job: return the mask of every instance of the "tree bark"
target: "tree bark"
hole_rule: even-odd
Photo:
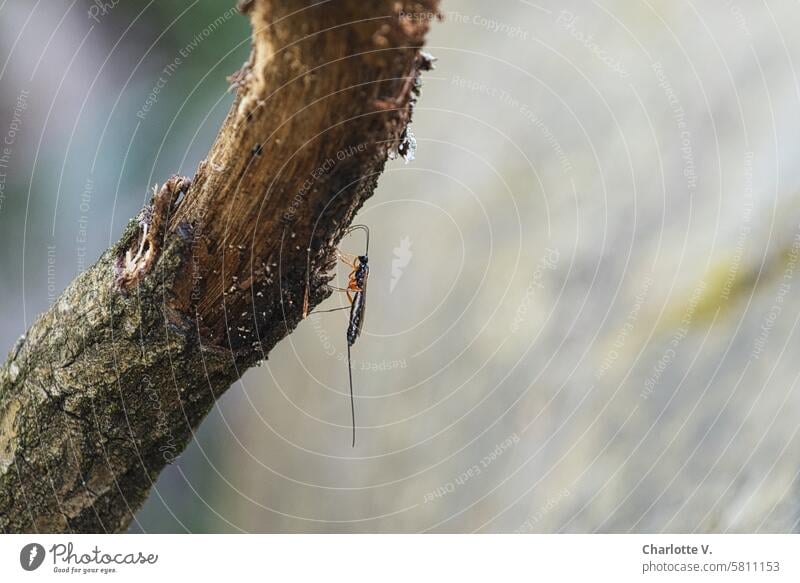
[[[252,21],[253,39],[250,61],[231,78],[238,94],[207,159],[201,162],[192,180],[175,176],[154,192],[153,199],[98,262],[72,282],[56,302],[15,345],[0,372],[0,530],[7,532],[113,532],[125,530],[159,474],[187,445],[195,428],[234,380],[266,354],[301,321],[307,277],[311,308],[327,296],[328,273],[335,262],[335,246],[365,200],[371,195],[388,156],[411,147],[408,127],[421,71],[430,68],[430,59],[420,50],[439,0],[337,0],[313,3],[299,0],[248,0],[239,5]]]

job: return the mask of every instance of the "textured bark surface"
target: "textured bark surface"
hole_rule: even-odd
[[[417,90],[419,71],[430,68],[430,59],[419,51],[438,3],[434,0],[392,2],[336,0],[308,7],[309,2],[254,0],[240,4],[253,24],[253,48],[249,62],[231,78],[238,96],[206,160],[202,161],[193,180],[173,176],[154,194],[152,202],[129,225],[119,242],[78,278],[19,341],[0,370],[0,530],[4,532],[114,532],[126,529],[162,468],[186,448],[193,430],[231,383],[270,351],[301,319],[308,268],[311,307],[326,297],[327,274],[334,261],[334,248],[365,199],[371,195],[388,156],[409,147],[406,131]]]

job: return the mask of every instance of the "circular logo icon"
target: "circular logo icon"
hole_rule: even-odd
[[[20,563],[23,569],[27,571],[33,571],[40,567],[44,560],[45,556],[45,550],[43,546],[37,543],[29,543],[23,547],[20,553]]]

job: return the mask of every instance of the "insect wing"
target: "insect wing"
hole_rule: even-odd
[[[357,329],[356,337],[359,337],[361,333],[363,328],[366,315],[367,281],[368,281],[369,269],[370,268],[366,267],[362,285],[361,286],[361,302],[359,318]]]

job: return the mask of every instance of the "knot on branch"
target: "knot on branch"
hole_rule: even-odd
[[[125,290],[140,282],[151,269],[161,250],[165,235],[165,230],[170,214],[181,201],[191,184],[190,179],[176,175],[167,180],[160,190],[155,186],[151,202],[143,208],[138,217],[138,226],[137,233],[123,249],[117,257],[115,265],[115,281],[118,288]]]

